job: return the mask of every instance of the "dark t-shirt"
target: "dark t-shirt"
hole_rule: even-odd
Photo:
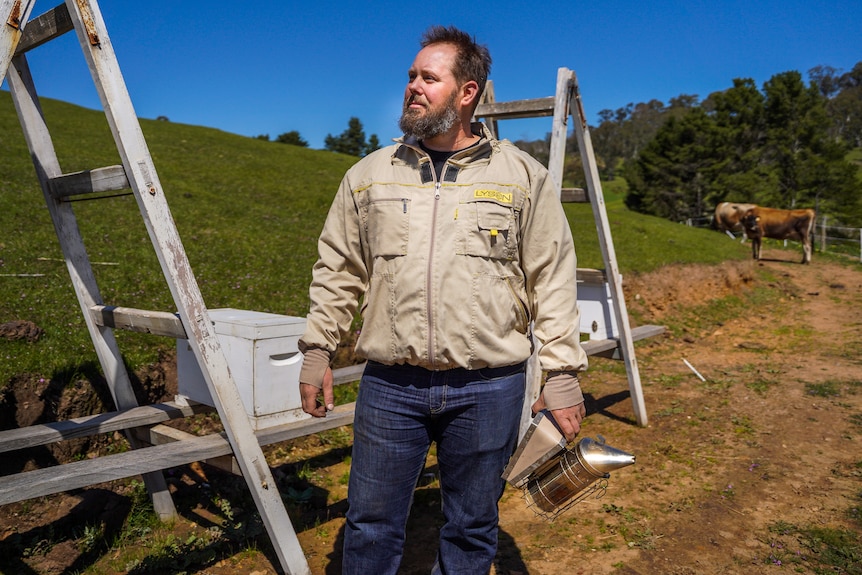
[[[423,150],[428,153],[434,167],[438,183],[440,180],[441,182],[443,168],[446,161],[453,155],[466,149],[479,145],[483,139],[481,138],[477,142],[466,148],[460,150],[448,151],[438,151],[427,148],[421,141],[420,145]]]

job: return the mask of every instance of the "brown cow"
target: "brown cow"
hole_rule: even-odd
[[[784,240],[788,239],[801,241],[803,246],[803,264],[810,263],[812,254],[812,236],[816,215],[814,209],[800,209],[788,210],[759,207],[755,207],[745,212],[741,220],[747,237],[752,241],[753,259],[760,260],[762,237]]]
[[[721,202],[716,206],[712,224],[715,229],[726,232],[731,231],[742,231],[741,219],[747,210],[757,207],[755,204],[743,203]]]

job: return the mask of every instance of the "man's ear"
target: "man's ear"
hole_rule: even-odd
[[[469,108],[473,106],[480,96],[478,83],[472,80],[465,83],[461,88],[461,106],[465,108]]]

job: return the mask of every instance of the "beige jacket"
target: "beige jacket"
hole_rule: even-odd
[[[318,347],[332,353],[348,329],[361,301],[362,329],[355,349],[360,356],[385,364],[408,364],[435,370],[508,366],[526,360],[532,353],[531,325],[540,345],[539,356],[542,370],[578,372],[587,368],[587,357],[579,343],[575,250],[569,226],[545,167],[507,141],[494,140],[486,130],[483,142],[450,157],[438,182],[429,157],[415,142],[403,141],[365,156],[345,174],[319,239],[319,259],[313,269],[307,330],[300,342],[300,351]],[[544,389],[548,408],[568,407],[582,401],[576,378],[573,389]]]

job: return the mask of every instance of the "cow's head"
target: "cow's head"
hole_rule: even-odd
[[[747,211],[740,220],[744,228],[746,235],[750,238],[762,235],[762,231],[760,227],[760,217],[750,211]]]

